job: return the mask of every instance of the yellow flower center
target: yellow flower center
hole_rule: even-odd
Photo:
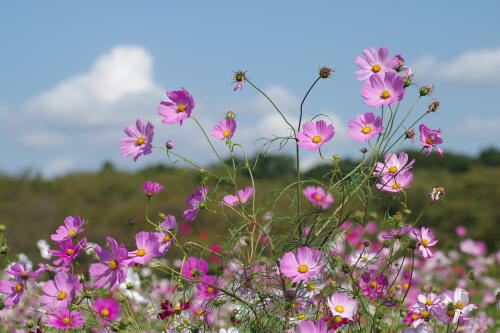
[[[427,239],[423,239],[421,242],[421,244],[425,247],[427,247],[430,243],[431,242]]]
[[[16,284],[15,289],[17,292],[22,292],[24,288],[24,287],[21,283],[17,283],[19,284]]]
[[[412,314],[411,318],[414,320],[418,319],[418,315],[416,314]]]
[[[318,143],[322,141],[323,139],[321,136],[317,135],[313,137],[312,140],[313,143]]]
[[[210,294],[214,293],[215,289],[212,287],[208,287],[207,289],[207,293]]]
[[[105,308],[100,311],[101,315],[105,316],[105,317],[109,316],[109,310]]]
[[[299,320],[303,320],[306,319],[306,315],[304,313],[301,313],[297,314],[296,318]]]
[[[116,261],[114,260],[112,260],[108,262],[108,267],[110,267],[112,269],[116,269],[117,267],[118,266]]]
[[[163,239],[163,242],[167,243],[168,242],[172,239],[171,238],[169,234],[166,234]]]
[[[67,297],[67,293],[64,291],[60,291],[57,295],[57,299],[59,300],[63,300]]]
[[[198,315],[202,315],[204,313],[203,310],[200,309],[196,311],[197,316]]]
[[[182,112],[185,111],[186,107],[186,105],[182,104],[178,104],[177,107],[178,112]]]
[[[337,323],[340,323],[342,321],[342,317],[337,315],[337,316],[334,317],[334,321]]]
[[[71,322],[71,320],[69,318],[65,317],[66,318],[62,318],[61,321],[65,324],[70,324]]]
[[[178,311],[182,310],[181,309],[180,305],[175,305],[173,308],[173,310]]]
[[[308,290],[314,290],[316,287],[316,285],[312,282],[307,282],[306,285]]]
[[[455,311],[450,311],[452,310],[448,311],[447,310],[447,315],[450,317],[454,317],[455,313]]]
[[[365,134],[369,134],[372,130],[370,126],[364,126],[361,130],[362,133]]]
[[[427,299],[425,303],[427,305],[432,305],[433,303],[434,302],[430,299]]]
[[[321,195],[317,194],[314,196],[315,200],[320,201],[323,199]]]
[[[409,283],[404,283],[403,285],[403,289],[408,289],[409,285]]]
[[[72,249],[67,249],[66,252],[67,255],[70,256],[74,254],[74,250]]]
[[[376,289],[378,287],[378,283],[376,281],[372,281],[374,282],[371,282],[370,286],[372,289]]]
[[[222,133],[224,137],[229,137],[231,135],[231,131],[230,130],[226,130]]]
[[[391,166],[391,168],[390,166],[388,170],[389,172],[390,173],[396,173],[398,170],[399,169],[395,166]]]
[[[430,315],[431,314],[427,311],[425,311],[421,313],[421,317],[424,318],[428,318]]]
[[[385,90],[383,91],[382,92],[380,96],[380,98],[385,99],[387,99],[391,97],[391,93],[389,91]]]
[[[372,71],[375,73],[377,73],[381,70],[381,66],[378,64],[374,64],[372,67]]]
[[[434,139],[432,137],[428,137],[427,139],[426,137],[426,143],[429,144],[433,144],[434,143]]]
[[[72,236],[76,235],[77,231],[73,229],[74,230],[72,230],[68,232],[68,236],[72,237]]]
[[[139,249],[136,251],[136,255],[138,256],[142,256],[141,257],[145,255],[146,254],[146,250],[144,249]]]
[[[136,143],[139,145],[143,145],[145,142],[145,138],[143,137],[139,137],[136,139]]]
[[[336,305],[338,306],[335,306],[335,311],[340,312],[338,313],[343,313],[344,311],[344,307],[340,305]]]
[[[394,189],[400,189],[401,187],[402,186],[398,183],[396,183],[392,185],[391,188]]]
[[[298,269],[297,269],[299,273],[306,273],[309,269],[310,268],[306,265],[304,264],[300,264],[302,265],[299,265]]]
[[[464,308],[464,304],[461,302],[457,302],[456,304],[455,302],[455,307],[456,309],[460,309],[460,310]]]

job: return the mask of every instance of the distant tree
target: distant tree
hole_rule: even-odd
[[[495,148],[491,147],[481,151],[479,156],[478,159],[480,164],[492,167],[495,167],[500,166],[500,151]]]
[[[101,167],[100,173],[107,172],[114,172],[116,170],[113,163],[110,161],[104,161]]]

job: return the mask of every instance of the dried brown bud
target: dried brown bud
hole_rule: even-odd
[[[319,76],[324,79],[328,78],[334,70],[334,69],[327,67],[322,67],[319,71]]]

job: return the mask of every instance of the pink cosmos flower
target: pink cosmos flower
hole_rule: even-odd
[[[18,304],[20,300],[22,295],[26,292],[26,283],[21,277],[17,277],[13,280],[0,280],[0,293],[8,295],[4,300],[3,298],[3,303],[7,308],[11,308]]]
[[[163,256],[168,250],[173,242],[172,234],[177,228],[177,223],[175,217],[172,215],[167,215],[164,220],[160,225],[161,231],[156,233],[158,240],[160,244],[159,249],[159,256]]]
[[[17,262],[11,265],[5,269],[4,273],[10,275],[15,278],[22,278],[25,280],[32,278],[30,279],[35,279],[42,273],[47,270],[47,265],[44,265],[40,264],[37,270],[30,271],[29,272],[27,263]]]
[[[89,271],[91,277],[99,279],[94,282],[95,288],[100,288],[109,283],[109,289],[112,290],[119,284],[125,282],[127,275],[127,264],[125,260],[128,258],[128,252],[124,244],[118,245],[117,241],[111,237],[107,237],[107,241],[109,245],[109,251],[97,245],[94,250],[99,258],[100,262],[91,264]]]
[[[437,244],[439,242],[435,238],[432,230],[422,226],[420,230],[416,229],[413,230],[412,233],[419,242],[418,248],[422,257],[426,258],[426,259],[434,257],[431,247]]]
[[[320,207],[324,209],[328,208],[334,201],[332,194],[329,191],[326,195],[323,188],[319,186],[315,187],[316,186],[309,186],[303,190],[303,195],[311,202],[315,205]]]
[[[435,315],[437,310],[442,307],[443,307],[444,303],[445,297],[444,295],[439,295],[432,292],[426,295],[421,294],[417,296],[417,303],[412,308],[420,310],[420,314],[427,311],[431,315]],[[424,318],[429,317],[424,315]]]
[[[407,234],[413,230],[413,226],[409,225],[404,225],[398,228],[398,230],[394,229],[391,229],[381,233],[381,238],[385,240],[389,240],[395,238],[399,239],[402,235]]]
[[[334,322],[340,322],[344,319],[353,320],[358,310],[358,301],[350,296],[345,292],[341,292],[332,294],[327,300],[327,304],[333,316]]]
[[[160,106],[158,109],[158,114],[165,117],[162,122],[166,124],[173,124],[177,122],[180,125],[182,125],[183,121],[189,117],[191,113],[195,106],[193,98],[189,92],[182,87],[181,90],[173,91],[166,92],[167,97],[173,102],[162,101]]]
[[[376,117],[373,113],[369,112],[361,115],[356,115],[356,121],[352,120],[349,121],[348,126],[351,130],[348,134],[353,138],[359,141],[364,142],[368,141],[380,134],[383,129],[382,125],[382,121],[381,117]]]
[[[67,309],[72,300],[76,295],[78,291],[82,290],[82,286],[77,277],[71,274],[63,272],[58,272],[55,276],[53,280],[49,281],[44,284],[43,289],[44,294],[39,299],[40,304],[46,304],[50,308]]]
[[[297,145],[298,145],[309,150],[316,150],[320,149],[323,144],[331,140],[335,134],[334,125],[327,125],[325,121],[321,120],[314,122],[305,122],[303,125],[303,132],[296,132]]]
[[[197,187],[195,193],[189,196],[186,202],[188,204],[189,208],[183,212],[183,219],[186,221],[194,221],[198,217],[200,210],[206,206],[205,202],[207,198],[208,192],[208,185],[204,185],[201,187]]]
[[[143,120],[138,119],[135,127],[131,125],[125,126],[124,132],[129,136],[120,140],[120,147],[122,151],[121,156],[126,157],[131,156],[135,162],[141,155],[149,155],[152,151],[152,144],[154,133],[154,127],[152,123],[148,121],[146,125],[145,125]]]
[[[432,327],[428,324],[427,323],[423,323],[414,329],[415,328],[406,328],[401,332],[404,333],[433,333],[434,331]]]
[[[55,312],[51,313],[49,318],[46,322],[47,324],[52,326],[58,329],[74,329],[83,327],[85,322],[85,318],[79,312],[75,311],[69,311],[66,307],[61,309],[56,309]]]
[[[125,260],[128,266],[136,264],[141,265],[145,265],[152,259],[160,254],[159,250],[160,244],[157,236],[155,233],[142,231],[137,233],[135,237],[137,250],[128,252],[129,259]]]
[[[439,154],[443,158],[444,152],[438,145],[443,143],[443,139],[438,135],[441,133],[441,129],[432,130],[424,124],[420,124],[419,128],[420,132],[420,143],[423,147],[427,149],[426,155],[428,156],[434,148]]]
[[[111,325],[113,320],[117,319],[120,313],[120,304],[114,300],[110,298],[101,298],[93,300],[93,307],[96,313],[97,313],[96,317],[98,321],[105,325]]]
[[[214,128],[211,133],[212,136],[221,140],[226,139],[232,138],[236,130],[236,122],[234,119],[230,118],[225,118],[220,121]]]
[[[87,242],[86,238],[83,238],[74,245],[71,238],[60,242],[57,242],[57,244],[62,250],[48,250],[51,256],[58,256],[59,258],[53,261],[54,265],[59,266],[62,262],[62,269],[69,269],[74,258],[76,258],[80,252],[86,248]]]
[[[368,80],[373,76],[379,75],[383,75],[388,72],[395,73],[395,68],[399,67],[398,59],[397,56],[392,58],[388,58],[389,50],[385,47],[381,47],[378,52],[373,48],[363,50],[366,60],[358,56],[356,58],[355,63],[362,69],[354,73],[357,75],[363,75],[357,78],[359,81],[363,81]]]
[[[297,249],[296,254],[292,252],[287,252],[280,260],[280,270],[284,276],[292,278],[292,284],[301,281],[307,282],[312,277],[321,273],[325,265],[323,260],[321,251],[309,248],[310,247],[302,247]]]
[[[456,227],[455,231],[458,236],[465,236],[467,233],[467,228],[465,226],[461,225],[460,225]]]
[[[413,174],[409,171],[401,172],[396,174],[395,176],[391,175],[384,175],[382,176],[379,184],[376,184],[376,186],[379,190],[396,193],[410,187],[410,185],[413,180]]]
[[[362,276],[359,282],[360,287],[364,295],[373,298],[382,298],[386,291],[389,284],[388,280],[384,275],[380,274],[374,277],[373,271],[366,271]]]
[[[198,279],[205,281],[211,284],[211,285],[201,282],[197,283],[196,285],[197,291],[196,298],[201,299],[208,300],[206,299],[211,299],[217,296],[220,290],[212,285],[218,286],[217,277],[208,275],[204,275],[206,276],[202,276]]]
[[[228,195],[224,196],[223,200],[227,205],[232,206],[245,204],[252,197],[254,193],[254,191],[253,187],[248,187],[243,190],[238,190],[236,195]]]
[[[143,187],[145,195],[150,196],[156,195],[164,189],[164,186],[159,183],[150,181],[148,181],[144,183]]]
[[[458,323],[460,319],[462,319],[469,314],[473,310],[477,309],[477,306],[473,304],[469,304],[469,293],[465,290],[461,288],[457,288],[453,291],[448,291],[443,294],[445,298],[443,302],[446,306],[446,308],[443,307],[438,316],[444,325],[448,324],[450,320],[454,325]]]
[[[327,325],[325,321],[321,320],[317,320],[315,324],[314,322],[309,320],[307,320],[300,322],[300,323],[297,328],[298,328],[298,333],[334,333],[334,330],[332,329],[329,330]]]
[[[64,221],[64,225],[60,226],[56,231],[56,233],[51,235],[51,239],[56,242],[60,242],[74,237],[78,234],[84,231],[83,227],[84,221],[78,216],[67,216]]]
[[[377,162],[374,170],[373,174],[378,176],[385,175],[389,175],[393,176],[397,173],[403,173],[410,170],[415,162],[415,159],[408,161],[408,154],[404,152],[400,152],[399,155],[393,153],[389,153],[385,155],[384,162]]]
[[[475,241],[471,239],[468,239],[461,241],[459,246],[461,251],[472,256],[479,257],[484,255],[487,251],[486,243],[481,241]]]
[[[378,108],[384,105],[391,105],[403,99],[405,92],[403,88],[404,84],[401,78],[396,73],[388,72],[383,77],[376,75],[371,76],[368,82],[362,87],[361,94],[366,99],[364,103],[366,105]]]
[[[183,276],[189,279],[197,279],[207,274],[208,270],[208,264],[205,259],[201,258],[199,259],[195,257],[189,257],[183,264],[182,268],[182,272]]]

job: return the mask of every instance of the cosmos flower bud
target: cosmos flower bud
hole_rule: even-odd
[[[426,86],[422,86],[419,91],[420,95],[421,96],[425,96],[431,93],[433,89],[433,86],[431,85],[424,85]]]
[[[234,75],[234,79],[236,82],[240,82],[245,80],[246,78],[246,71],[236,71]]]
[[[369,247],[370,245],[371,244],[367,241],[363,242],[363,244],[364,247]]]
[[[406,88],[410,86],[412,82],[411,77],[407,76],[405,77],[403,77],[404,88]]]
[[[1,299],[0,301],[0,310],[3,310],[4,308],[4,303]]]
[[[127,290],[131,290],[134,289],[134,285],[132,283],[128,282],[126,285]]]
[[[368,151],[368,149],[366,148],[361,148],[360,151],[361,153],[366,154]]]
[[[411,139],[413,140],[415,136],[415,132],[414,129],[411,128],[407,130],[406,133],[406,138]]]
[[[324,79],[328,78],[334,70],[334,69],[327,67],[322,67],[319,72],[319,76]]]
[[[26,327],[30,329],[34,327],[35,324],[34,321],[30,320],[26,322]]]
[[[164,220],[166,217],[166,215],[162,213],[159,213],[158,215],[160,219]]]
[[[168,150],[169,148],[169,150],[174,148],[174,144],[173,141],[169,140],[165,143],[167,144],[165,145]]]
[[[435,101],[431,103],[428,108],[428,112],[433,112],[437,111],[440,105],[440,102],[439,101]]]
[[[404,209],[403,212],[405,215],[409,215],[413,212],[409,209]]]
[[[225,116],[227,120],[228,119],[234,119],[235,117],[235,113],[232,111],[227,111]]]

